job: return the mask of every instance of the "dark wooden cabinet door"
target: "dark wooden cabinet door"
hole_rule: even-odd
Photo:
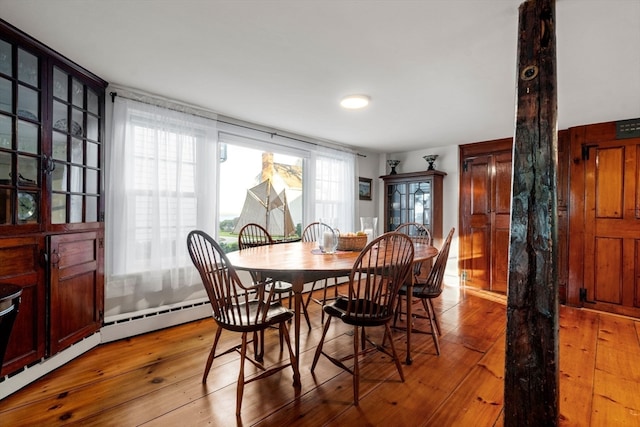
[[[510,214],[511,196],[511,177],[512,173],[511,160],[511,138],[483,143],[471,144],[461,147],[460,208],[460,267],[463,283],[469,286],[499,292],[507,292]]]
[[[640,317],[640,226],[640,138],[624,140],[605,140],[591,144],[587,144],[584,159],[585,179],[584,201],[585,205],[584,240],[584,289],[583,304],[587,307]]]
[[[12,237],[0,239],[0,282],[11,283],[22,287],[21,303],[19,308],[19,312],[13,327],[3,366],[1,370],[2,374],[8,374],[45,356],[45,335],[46,317],[44,275],[44,270],[40,265],[44,250],[44,239],[40,236],[32,236],[28,237]]]
[[[465,284],[484,289],[490,289],[491,219],[490,215],[491,203],[491,191],[490,156],[476,156],[465,159],[461,181],[461,213],[460,218],[461,226],[460,238],[461,264],[462,278]]]
[[[494,291],[507,293],[508,284],[508,261],[510,241],[510,218],[511,196],[512,162],[512,152],[507,152],[494,155],[493,158],[492,195],[491,200],[492,206],[490,217],[492,226],[491,245],[491,284],[490,289]]]
[[[103,314],[103,291],[104,287],[103,258],[103,240],[101,231],[94,231],[50,236],[49,246],[50,280],[50,346],[52,354],[57,352],[99,329],[101,325]]]

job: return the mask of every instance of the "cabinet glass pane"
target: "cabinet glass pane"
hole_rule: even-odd
[[[73,80],[72,78],[72,104],[79,107],[83,107],[83,87],[82,83],[81,83],[74,78]]]
[[[88,196],[85,197],[86,207],[86,215],[85,222],[98,222],[98,197],[92,197]]]
[[[65,192],[68,191],[67,182],[67,178],[66,167],[67,167],[64,163],[55,162],[55,168],[51,174],[52,178],[52,190],[55,191]]]
[[[98,115],[99,111],[99,98],[97,94],[92,90],[91,89],[87,89],[87,107],[88,111],[94,114]]]
[[[98,150],[99,146],[96,144],[89,142],[87,142],[86,151],[86,165],[92,167],[97,167],[98,165]]]
[[[12,121],[11,117],[0,115],[0,148],[10,149],[12,148],[11,144],[12,136]]]
[[[96,141],[98,140],[98,124],[99,122],[97,118],[93,116],[89,115],[87,115],[87,138],[91,140]]]
[[[68,189],[72,192],[83,192],[83,167],[71,166],[70,189]]]
[[[38,144],[39,126],[19,119],[18,124],[17,138],[18,144],[18,150],[21,151],[36,154],[38,153]]]
[[[17,216],[18,222],[23,223],[37,223],[39,218],[38,205],[37,201],[40,199],[37,193],[25,192],[18,192],[18,197]]]
[[[11,178],[12,154],[3,152],[0,152],[0,184],[11,184]]]
[[[84,152],[83,147],[83,141],[79,139],[73,138],[72,137],[71,158],[71,162],[73,163],[82,164],[83,162],[83,156]]]
[[[38,180],[38,159],[33,157],[23,156],[18,156],[18,185],[23,187],[28,186],[37,186]]]
[[[62,160],[67,161],[67,135],[54,131],[53,134],[53,148],[52,157],[57,160]]]
[[[31,120],[35,121],[39,121],[39,111],[38,92],[32,89],[19,85],[18,88],[18,99],[17,112],[18,116]]]
[[[0,111],[12,112],[12,99],[13,101],[11,81],[7,79],[0,77]]]
[[[82,204],[83,196],[77,195],[71,195],[70,198],[70,214],[69,223],[75,223],[82,222]]]
[[[18,79],[22,82],[24,82],[33,86],[38,86],[38,61],[37,57],[21,49],[18,49]]]
[[[11,196],[12,192],[8,189],[0,189],[0,224],[9,224],[12,222],[12,218],[11,213],[12,213],[11,206]]]
[[[67,108],[66,104],[61,103],[55,100],[53,103],[53,128],[62,132],[68,132],[67,115]]]
[[[68,96],[68,75],[56,67],[54,70],[54,96],[58,98],[66,101]]]
[[[51,217],[51,222],[54,224],[61,224],[66,222],[66,196],[63,194],[52,194],[52,203],[51,210],[52,208]]]
[[[71,132],[72,136],[81,137],[83,136],[83,130],[82,126],[83,122],[83,112],[76,109],[72,109],[72,119]]]
[[[4,41],[0,40],[0,72],[5,74],[11,76],[12,72],[12,48],[10,44]]]
[[[85,192],[88,193],[97,194],[98,192],[98,172],[97,170],[87,169],[86,172],[86,188]]]

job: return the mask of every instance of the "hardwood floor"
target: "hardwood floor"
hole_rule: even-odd
[[[206,384],[200,382],[214,333],[213,320],[207,319],[99,346],[0,402],[0,424],[4,426],[64,425],[135,426],[263,425],[456,426],[502,426],[503,381],[506,313],[504,299],[493,295],[447,287],[443,296],[435,302],[442,326],[441,356],[436,356],[431,336],[414,334],[413,365],[403,367],[406,381],[402,383],[394,366],[386,356],[374,352],[363,360],[361,372],[360,407],[353,406],[352,377],[321,358],[313,377],[309,369],[321,331],[319,305],[310,305],[313,330],[309,333],[303,321],[301,366],[302,386],[297,396],[292,384],[292,371],[287,369],[273,376],[246,386],[241,419],[235,417],[236,380],[239,367],[237,352],[216,359]],[[640,323],[632,319],[562,306],[560,313],[560,394],[561,426],[640,425],[640,367],[638,363]],[[350,328],[333,321],[325,348],[343,352],[351,349]],[[277,330],[268,331],[265,360],[273,362],[279,357]],[[405,354],[403,333],[397,332],[395,341],[402,360]],[[224,332],[219,346],[224,349],[237,336]],[[247,374],[253,372],[251,364],[247,364]]]

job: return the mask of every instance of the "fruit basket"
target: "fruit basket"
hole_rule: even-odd
[[[339,235],[337,249],[345,251],[360,251],[366,246],[367,242],[367,235],[359,236],[357,235],[353,236],[343,235]]]

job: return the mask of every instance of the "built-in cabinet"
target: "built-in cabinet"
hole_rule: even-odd
[[[7,374],[57,352],[99,329],[103,314],[103,216],[102,147],[104,135],[104,101],[106,82],[0,19],[0,281],[20,285],[23,289],[21,307],[13,329],[2,372]]]
[[[425,225],[430,232],[435,245],[441,247],[443,236],[442,213],[443,179],[446,173],[441,171],[433,170],[381,176],[384,181],[385,188],[384,211],[384,232],[395,230],[400,224],[408,222],[416,222]]]

